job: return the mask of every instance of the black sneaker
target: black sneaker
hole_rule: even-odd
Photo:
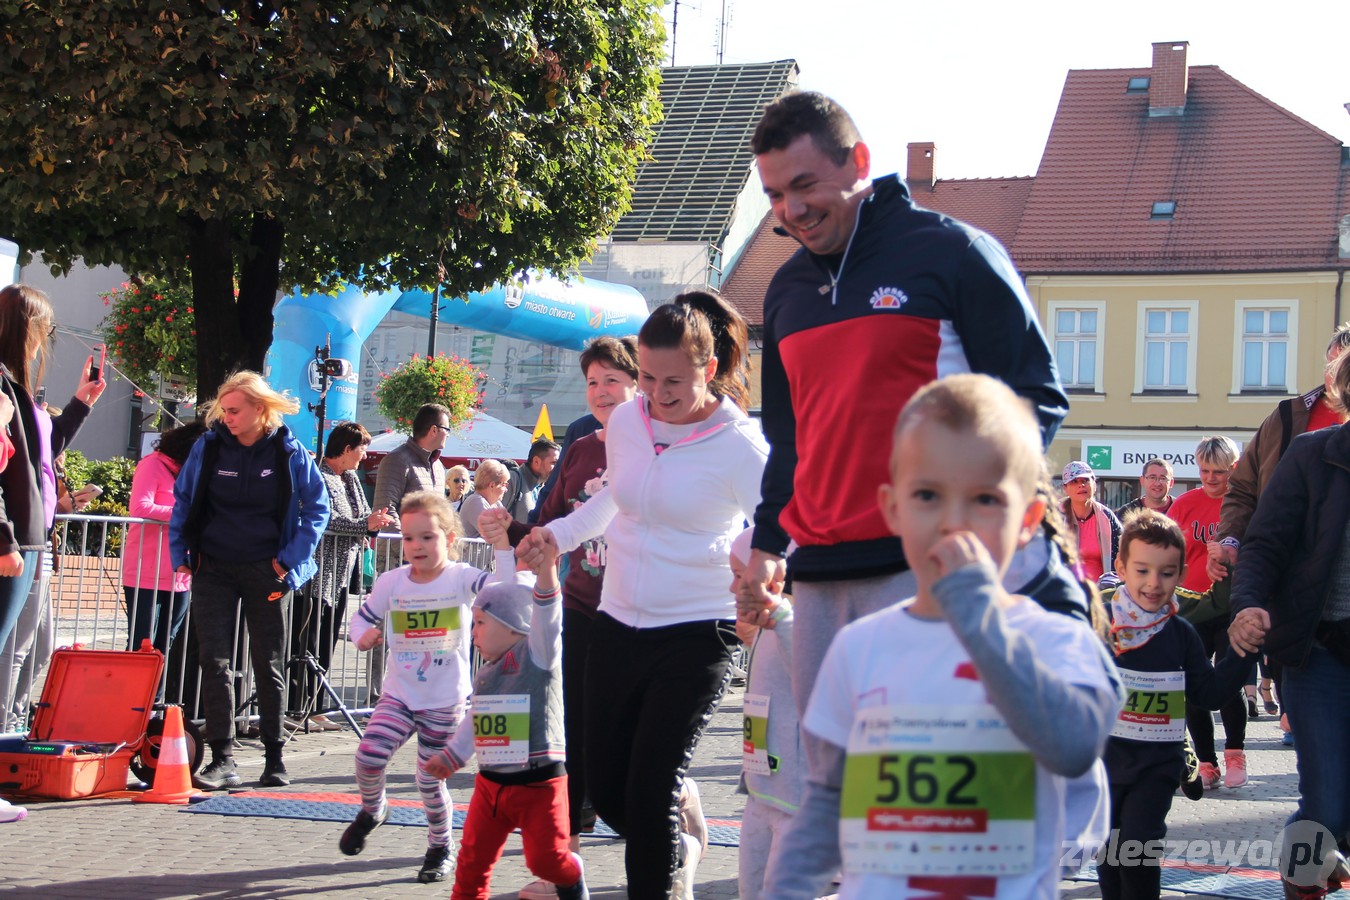
[[[576,884],[569,886],[557,885],[556,889],[559,900],[589,900],[590,896],[585,880],[582,858],[576,852],[569,854],[576,860],[581,876]]]
[[[370,815],[363,809],[358,812],[354,820],[344,831],[339,841],[339,848],[343,854],[353,856],[361,853],[364,848],[367,836],[377,827],[381,825],[387,820],[389,813],[389,807],[387,802],[381,815],[377,817]]]
[[[418,881],[422,883],[432,883],[444,880],[449,876],[452,866],[452,854],[450,846],[428,847],[421,869],[418,874]]]
[[[287,786],[291,783],[283,761],[278,760],[266,762],[261,776],[258,785],[266,787],[276,787]]]
[[[1204,795],[1204,783],[1199,770],[1199,762],[1188,735],[1183,742],[1184,761],[1182,769],[1182,777],[1181,790],[1184,796],[1194,801],[1202,799]]]
[[[215,759],[204,769],[192,777],[192,783],[197,789],[213,791],[241,785],[242,779],[237,772],[235,762],[232,757],[220,757]]]
[[[598,817],[595,810],[591,805],[588,798],[584,801],[580,814],[579,831],[583,834],[594,834]]]

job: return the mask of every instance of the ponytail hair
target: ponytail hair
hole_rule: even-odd
[[[748,366],[748,328],[744,319],[713,290],[684,292],[653,311],[640,330],[638,338],[640,344],[653,349],[681,348],[696,366],[703,366],[716,356],[717,368],[709,387],[716,396],[730,398],[743,412],[749,408]]]
[[[1037,486],[1037,496],[1045,502],[1045,514],[1042,520],[1042,528],[1047,538],[1060,552],[1061,556],[1085,594],[1090,624],[1093,630],[1102,641],[1109,644],[1110,623],[1097,586],[1083,576],[1076,541],[1069,539],[1067,523],[1059,505],[1054,502],[1054,490],[1050,483],[1048,474],[1043,474]]]

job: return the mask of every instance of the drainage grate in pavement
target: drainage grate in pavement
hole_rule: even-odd
[[[184,812],[233,816],[301,819],[319,821],[350,822],[360,799],[356,794],[239,792],[194,802],[184,808]],[[390,815],[386,824],[426,827],[426,818],[420,801],[390,798]],[[718,846],[739,847],[740,821],[726,819],[707,819],[709,843]],[[467,804],[454,804],[453,827],[462,829],[468,808]],[[591,837],[613,838],[619,836],[603,822],[599,820]]]

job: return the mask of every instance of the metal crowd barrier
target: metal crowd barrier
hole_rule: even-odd
[[[33,704],[40,698],[46,666],[54,649],[78,644],[90,649],[131,650],[134,629],[147,636],[167,658],[158,699],[182,706],[188,719],[201,722],[197,643],[192,632],[190,591],[182,599],[152,588],[123,588],[123,581],[169,568],[161,549],[166,523],[137,518],[58,514],[54,554],[43,553],[43,564],[13,635],[0,654],[0,733],[27,731]],[[364,596],[361,560],[358,556],[354,578],[330,607],[317,597],[322,572],[291,598],[286,654],[288,713],[330,714],[339,709],[334,697],[316,683],[315,670],[301,659],[308,650],[323,666],[334,696],[353,713],[368,712],[378,697],[383,677],[384,655],[381,648],[362,654],[347,638],[347,625]],[[233,669],[241,733],[256,714],[247,631],[236,609]],[[373,542],[376,575],[403,564],[399,534],[381,533]],[[459,542],[460,560],[487,570],[494,568],[492,548],[479,539]],[[144,526],[141,559],[124,565],[122,553],[129,527]],[[317,557],[322,567],[331,563],[323,549],[352,538],[325,534]],[[323,615],[332,629],[312,628],[298,632],[309,641],[291,641],[298,628],[320,624]],[[322,652],[325,640],[332,640],[331,657]],[[182,616],[176,634],[167,624]],[[43,570],[50,565],[53,569],[44,586]],[[299,653],[292,654],[292,643],[299,644]]]

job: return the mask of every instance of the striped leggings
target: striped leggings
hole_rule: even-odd
[[[418,738],[418,762],[426,761],[446,746],[463,716],[465,705],[414,711],[387,693],[377,702],[355,755],[355,773],[363,810],[376,817],[385,806],[385,773],[392,756],[416,731]],[[425,773],[419,767],[415,771],[416,783],[421,796],[429,826],[428,842],[431,847],[452,846],[449,792],[443,781]]]

